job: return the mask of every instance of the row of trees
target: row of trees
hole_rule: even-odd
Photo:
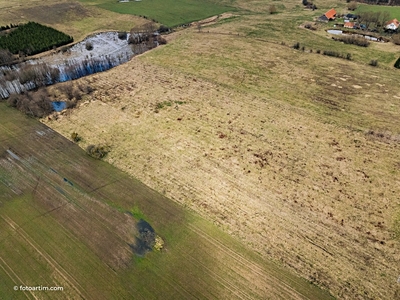
[[[369,4],[376,5],[396,6],[400,6],[400,0],[358,0],[357,2]],[[349,2],[348,0],[347,2]]]
[[[9,29],[18,27],[20,25],[14,24],[10,24],[5,26],[0,26],[0,31],[4,31]]]
[[[13,94],[23,93],[28,90],[34,89],[56,83],[77,79],[84,76],[104,71],[129,60],[131,54],[127,53],[124,55],[120,55],[116,57],[110,57],[90,58],[75,62],[71,62],[62,67],[53,67],[44,63],[38,64],[32,64],[26,63],[11,67],[2,67],[0,75],[0,98],[6,98]]]
[[[135,54],[140,54],[155,47],[159,44],[165,44],[168,42],[161,36],[160,36],[158,32],[168,32],[169,28],[162,25],[157,29],[156,25],[152,22],[149,22],[144,25],[133,27],[130,32],[130,37],[129,35],[128,43],[132,45],[132,48]]]
[[[379,12],[367,11],[365,12],[360,12],[358,15],[358,22],[361,24],[365,24],[366,28],[369,29],[373,27],[377,28],[381,28],[381,30],[384,30],[385,25],[390,19],[390,13],[386,11],[384,12]]]
[[[64,45],[73,42],[73,38],[55,29],[33,22],[29,22],[26,24],[21,25],[16,29],[4,36],[0,36],[0,49],[6,49],[14,54],[22,54],[31,55],[52,49],[52,48]]]

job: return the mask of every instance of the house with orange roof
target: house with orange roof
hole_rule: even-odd
[[[325,13],[325,14],[318,18],[318,21],[327,22],[331,20],[334,20],[336,17],[337,12],[336,12],[334,8],[331,9]]]
[[[400,25],[400,22],[396,19],[394,19],[386,23],[385,29],[387,30],[391,30],[394,31],[398,29]]]
[[[355,23],[353,22],[345,22],[344,24],[344,28],[349,28],[353,29],[355,25]]]

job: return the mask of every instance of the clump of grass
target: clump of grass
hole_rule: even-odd
[[[375,67],[378,66],[378,60],[371,60],[369,64],[370,65]]]
[[[94,158],[98,159],[102,159],[103,158],[110,152],[110,147],[108,146],[100,145],[96,145],[90,144],[86,149],[87,154]]]
[[[135,219],[139,220],[143,219],[141,220],[146,220],[146,217],[143,213],[138,206],[134,206],[129,212]]]
[[[77,143],[81,141],[82,139],[82,137],[76,132],[72,132],[71,135],[71,139],[75,142]]]
[[[164,102],[160,102],[156,104],[156,105],[154,110],[157,114],[159,111],[160,110],[167,106],[168,107],[172,106],[172,102],[170,101],[162,101]]]

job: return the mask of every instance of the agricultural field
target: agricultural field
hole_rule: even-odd
[[[91,158],[77,146],[49,128],[1,103],[0,108],[0,272],[2,279],[0,290],[0,299],[72,299],[83,298],[87,299],[210,298],[239,298],[264,299],[268,296],[301,299],[332,299],[328,294],[305,280],[291,274],[280,266],[262,258],[219,230],[216,226],[190,212],[108,164]],[[149,223],[164,242],[163,250],[150,252],[143,256],[134,255],[140,248],[141,243],[138,225],[142,219]],[[64,291],[14,291],[13,286],[62,286]]]
[[[235,9],[216,18],[165,36],[168,44],[149,51],[114,69],[75,81],[76,86],[87,81],[96,91],[80,100],[77,108],[45,117],[40,121],[68,139],[74,131],[83,139],[77,145],[83,149],[92,144],[108,145],[111,150],[104,160],[150,187],[156,196],[140,200],[129,200],[136,192],[105,163],[89,164],[85,159],[80,168],[70,159],[55,171],[71,166],[70,173],[62,176],[99,199],[99,210],[89,210],[87,202],[65,206],[92,212],[97,216],[93,226],[106,214],[111,216],[110,237],[117,231],[119,239],[128,240],[137,233],[122,230],[143,215],[165,241],[168,252],[151,252],[143,259],[109,260],[105,264],[127,263],[126,280],[122,279],[118,270],[110,283],[115,282],[116,290],[102,288],[107,292],[134,293],[138,287],[122,291],[125,283],[141,279],[140,295],[151,296],[153,275],[162,281],[159,295],[185,298],[191,292],[205,290],[204,298],[308,298],[323,299],[331,297],[318,289],[308,290],[310,281],[340,299],[399,299],[400,231],[400,90],[397,71],[393,66],[399,55],[399,47],[391,43],[373,43],[367,48],[335,42],[326,31],[332,24],[317,24],[312,21],[333,6],[340,13],[347,12],[346,3],[328,0],[319,2],[317,11],[305,10],[299,1],[279,1],[267,2],[238,0],[224,5],[233,5]],[[50,216],[76,239],[77,248],[101,259],[111,259],[93,243],[85,244],[86,231],[63,223],[65,216],[58,217],[56,209]],[[101,9],[97,0],[78,4],[85,11],[98,12],[100,16],[130,16]],[[72,155],[63,141],[40,146],[60,154]],[[350,59],[331,57],[320,54],[325,50],[335,51]],[[8,207],[6,215],[19,225],[17,212]],[[65,19],[54,27],[60,29],[76,22]],[[51,173],[50,186],[57,190],[57,176]],[[4,147],[6,160],[19,164],[11,154]],[[307,22],[313,23],[316,30],[304,29]],[[128,258],[125,245],[115,243]],[[30,191],[38,179],[30,176]],[[137,276],[128,270],[135,267],[141,270]],[[111,221],[116,219],[125,221],[120,227]],[[275,5],[277,13],[269,14],[270,5]],[[177,270],[189,270],[176,279]],[[107,174],[109,180],[99,179],[98,174]],[[93,178],[98,184],[81,183]],[[128,220],[125,211],[130,211],[134,218]],[[371,60],[378,60],[376,68],[370,65]],[[14,129],[3,130],[9,136]],[[83,25],[90,17],[78,21]],[[299,49],[292,48],[295,43],[300,43]],[[37,7],[45,4],[38,0]]]
[[[85,3],[118,13],[125,14],[129,14],[146,17],[154,20],[169,27],[185,24],[195,21],[200,20],[226,12],[235,10],[235,7],[224,5],[227,1],[197,0],[155,0],[131,1],[122,3],[114,0],[79,0],[80,2]]]
[[[357,14],[358,13],[369,11],[376,12],[389,12],[392,19],[395,18],[400,19],[400,7],[398,6],[390,6],[374,5],[370,5],[360,4],[356,10],[353,12]]]

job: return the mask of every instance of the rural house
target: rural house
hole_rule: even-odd
[[[345,22],[344,24],[344,28],[349,28],[353,29],[355,27],[355,23],[353,22]]]
[[[399,27],[400,23],[397,19],[394,19],[386,23],[385,29],[388,30],[396,31]]]
[[[335,19],[336,18],[336,14],[337,14],[334,8],[332,8],[323,15],[318,18],[318,21],[327,22]]]
[[[350,20],[355,20],[357,19],[357,15],[349,13],[345,15],[344,18],[349,20],[352,21]]]

